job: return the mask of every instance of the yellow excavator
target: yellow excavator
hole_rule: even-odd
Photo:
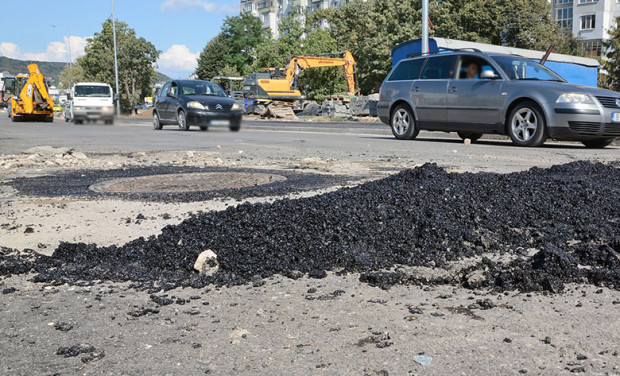
[[[355,73],[355,61],[350,51],[345,51],[318,55],[304,56],[293,57],[289,62],[282,78],[277,78],[279,69],[267,69],[268,73],[253,73],[244,79],[243,86],[244,95],[247,99],[254,100],[258,103],[266,103],[274,101],[278,101],[293,102],[299,100],[306,99],[297,87],[297,77],[304,69],[340,66],[344,67],[344,73],[348,86],[348,95],[354,96],[356,94]],[[341,55],[342,53],[343,57],[339,58],[327,56]]]
[[[4,82],[4,89],[7,93],[12,94],[9,107],[9,115],[13,122],[25,120],[36,120],[40,121],[53,122],[54,116],[54,102],[49,94],[45,78],[35,63],[28,66],[29,74],[19,74],[14,78],[6,78]]]

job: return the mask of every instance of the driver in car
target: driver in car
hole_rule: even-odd
[[[474,62],[469,62],[471,63],[467,64],[465,68],[466,72],[466,78],[469,79],[478,79],[479,77],[479,70],[478,65]]]

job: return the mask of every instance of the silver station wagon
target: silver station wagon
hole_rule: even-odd
[[[420,130],[457,132],[461,138],[474,141],[489,133],[508,135],[514,144],[521,146],[540,146],[549,138],[560,140],[581,141],[586,147],[602,148],[612,143],[615,137],[620,137],[620,93],[598,88],[570,84],[551,70],[532,60],[518,56],[492,53],[456,51],[406,59],[399,62],[382,83],[377,111],[381,121],[391,126],[392,132],[397,139],[408,140],[416,138]]]

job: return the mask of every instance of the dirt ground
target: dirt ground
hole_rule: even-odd
[[[395,286],[386,291],[358,281],[359,275],[338,276],[331,273],[323,279],[273,277],[260,284],[231,287],[139,292],[127,283],[98,282],[93,286],[66,285],[50,286],[33,282],[31,274],[0,279],[0,375],[165,375],[182,374],[236,375],[510,375],[514,374],[555,375],[578,373],[593,375],[620,375],[620,290],[572,284],[561,294],[477,291],[448,286],[433,287]],[[24,197],[7,183],[10,179],[89,169],[112,169],[155,165],[164,160],[172,166],[234,166],[234,161],[215,152],[158,152],[123,154],[86,154],[66,148],[40,147],[18,155],[3,155],[0,159],[0,246],[18,249],[30,248],[49,256],[61,241],[93,243],[100,245],[122,244],[133,239],[158,234],[165,225],[178,223],[198,211],[222,210],[240,202],[232,199],[217,199],[201,202],[152,202],[76,197]],[[249,167],[294,169],[301,172],[357,176],[360,181],[382,177],[402,167],[396,162],[377,164],[305,158],[284,165],[258,159]],[[293,198],[323,193],[338,187],[288,195]],[[249,198],[249,202],[273,201],[276,197]]]

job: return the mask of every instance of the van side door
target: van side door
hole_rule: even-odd
[[[451,54],[449,55],[440,55],[429,57],[420,75],[419,79],[414,82],[411,91],[411,100],[414,104],[418,119],[420,129],[437,130],[444,130],[446,126],[446,98],[449,81],[454,77],[457,59],[456,55]]]

